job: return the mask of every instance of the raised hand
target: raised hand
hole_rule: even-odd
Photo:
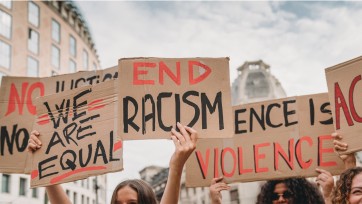
[[[334,185],[334,180],[332,174],[328,171],[322,169],[318,169],[318,167],[316,170],[319,174],[316,179],[316,182],[318,186],[321,186],[322,190],[323,196],[327,204],[327,201],[330,201],[331,195]]]
[[[42,144],[41,142],[38,138],[40,134],[38,131],[34,130],[31,132],[30,139],[28,141],[27,151],[32,152],[36,151],[37,150],[40,148],[41,148]]]
[[[173,140],[175,147],[175,151],[170,161],[170,168],[177,168],[177,170],[182,169],[186,161],[194,150],[195,150],[196,146],[196,142],[198,137],[198,135],[197,131],[192,128],[183,125],[177,122],[177,126],[180,131],[181,132],[177,132],[174,128],[171,131],[171,139]]]
[[[333,145],[334,143],[334,149],[338,154],[340,158],[344,161],[345,167],[345,169],[351,168],[356,166],[356,159],[354,153],[342,155],[338,153],[340,152],[343,152],[348,150],[348,144],[341,141],[343,137],[339,134],[340,133],[335,132],[330,135],[334,138]]]
[[[209,190],[210,190],[210,194],[211,204],[221,204],[222,200],[222,198],[221,191],[225,190],[229,190],[231,188],[224,182],[223,181],[223,177],[218,177],[220,178],[214,178],[211,183]]]

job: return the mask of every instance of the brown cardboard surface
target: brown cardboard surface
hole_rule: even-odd
[[[87,177],[121,170],[123,169],[122,156],[122,140],[116,135],[117,129],[117,93],[115,83],[118,81],[110,81],[91,86],[86,86],[56,94],[41,97],[36,100],[37,118],[33,128],[39,130],[40,134],[39,138],[42,142],[42,147],[33,154],[31,178],[31,187],[45,186],[50,185],[83,179]]]
[[[235,134],[233,138],[219,139],[199,139],[195,151],[190,157],[186,164],[186,185],[192,187],[209,186],[213,177],[223,176],[227,183],[277,179],[297,176],[308,177],[317,175],[316,168],[326,169],[333,174],[340,174],[344,169],[343,163],[337,154],[333,152],[333,143],[330,135],[334,130],[331,118],[332,118],[327,93],[301,96],[248,104],[233,107],[234,114]]]
[[[27,155],[26,148],[35,118],[36,111],[34,102],[36,97],[52,94],[82,86],[91,84],[95,84],[118,77],[118,68],[116,67],[95,71],[85,71],[72,74],[61,75],[50,77],[41,78],[21,77],[10,77],[6,76],[2,78],[2,84],[0,88],[0,123],[1,127],[0,132],[0,173],[29,173],[29,164],[26,160]]]
[[[119,71],[120,75],[119,80],[119,126],[124,128],[119,130],[124,140],[153,139],[160,139],[169,138],[171,128],[175,126],[177,122],[196,128],[199,132],[200,138],[209,138],[232,137],[232,117],[229,72],[229,58],[223,58],[130,58],[130,59],[119,59]]]
[[[362,88],[361,78],[362,68],[361,70],[362,62],[362,56],[337,65],[336,65],[325,70],[328,87],[329,99],[331,104],[336,132],[337,132],[343,137],[342,141],[348,143],[348,150],[338,152],[341,154],[348,154],[362,150],[362,142],[361,138],[362,126],[362,95],[359,93]]]

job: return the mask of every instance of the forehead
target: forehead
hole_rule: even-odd
[[[274,190],[275,193],[282,193],[287,190],[288,190],[287,185],[286,187],[285,183],[281,182],[283,183],[279,183],[275,185]]]
[[[352,188],[357,187],[358,187],[362,188],[362,173],[357,174],[353,179],[352,182]]]
[[[132,200],[137,201],[138,195],[136,191],[130,187],[128,186],[126,186],[122,188],[117,191],[117,202],[121,202],[122,204],[122,200],[124,202],[130,201]]]

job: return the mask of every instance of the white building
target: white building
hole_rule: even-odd
[[[232,104],[236,105],[255,102],[286,97],[286,94],[280,83],[271,73],[269,65],[265,64],[261,59],[257,61],[246,61],[241,67],[237,68],[238,72],[238,76],[232,84],[232,91],[231,89],[232,97]]]

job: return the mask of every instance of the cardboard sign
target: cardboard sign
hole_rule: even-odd
[[[34,103],[35,97],[58,93],[62,91],[69,90],[86,85],[91,85],[110,80],[118,77],[118,67],[114,67],[108,69],[96,71],[79,72],[72,74],[61,75],[43,78],[19,77],[9,77],[7,76],[2,78],[2,84],[0,88],[0,169],[0,173],[29,173],[29,163],[26,162],[27,153],[25,151],[35,118],[36,110]]]
[[[330,135],[334,131],[330,106],[327,93],[321,94],[287,98],[237,106],[233,107],[234,115],[234,138],[228,139],[200,139],[197,144],[197,148],[187,161],[186,168],[186,185],[192,187],[209,186],[213,177],[223,176],[227,183],[277,179],[301,176],[305,177],[317,175],[316,168],[326,169],[333,174],[340,174],[344,168],[342,160],[333,151],[333,141]]]
[[[122,170],[122,140],[116,135],[117,129],[117,98],[115,80],[92,86],[87,86],[72,90],[60,93],[38,98],[36,102],[37,114],[37,119],[33,129],[40,130],[40,135],[39,139],[42,141],[42,147],[33,154],[32,170],[31,175],[31,187],[45,186],[82,179],[91,176]]]
[[[347,154],[361,150],[362,150],[362,142],[361,138],[362,126],[362,96],[360,92],[362,88],[362,57],[359,57],[352,60],[336,65],[325,70],[328,87],[329,99],[331,103],[335,126],[336,131],[343,137],[342,141],[348,143],[348,151],[341,151],[340,154]]]
[[[221,137],[232,137],[232,117],[229,72],[229,58],[182,58],[178,59],[164,58],[133,58],[131,59],[119,59],[119,66],[120,80],[119,89],[119,125],[121,128],[119,134],[126,140],[149,139],[161,139],[170,137],[170,132],[172,127],[176,128],[176,123],[180,122],[185,125],[196,128],[199,132],[200,138]]]

